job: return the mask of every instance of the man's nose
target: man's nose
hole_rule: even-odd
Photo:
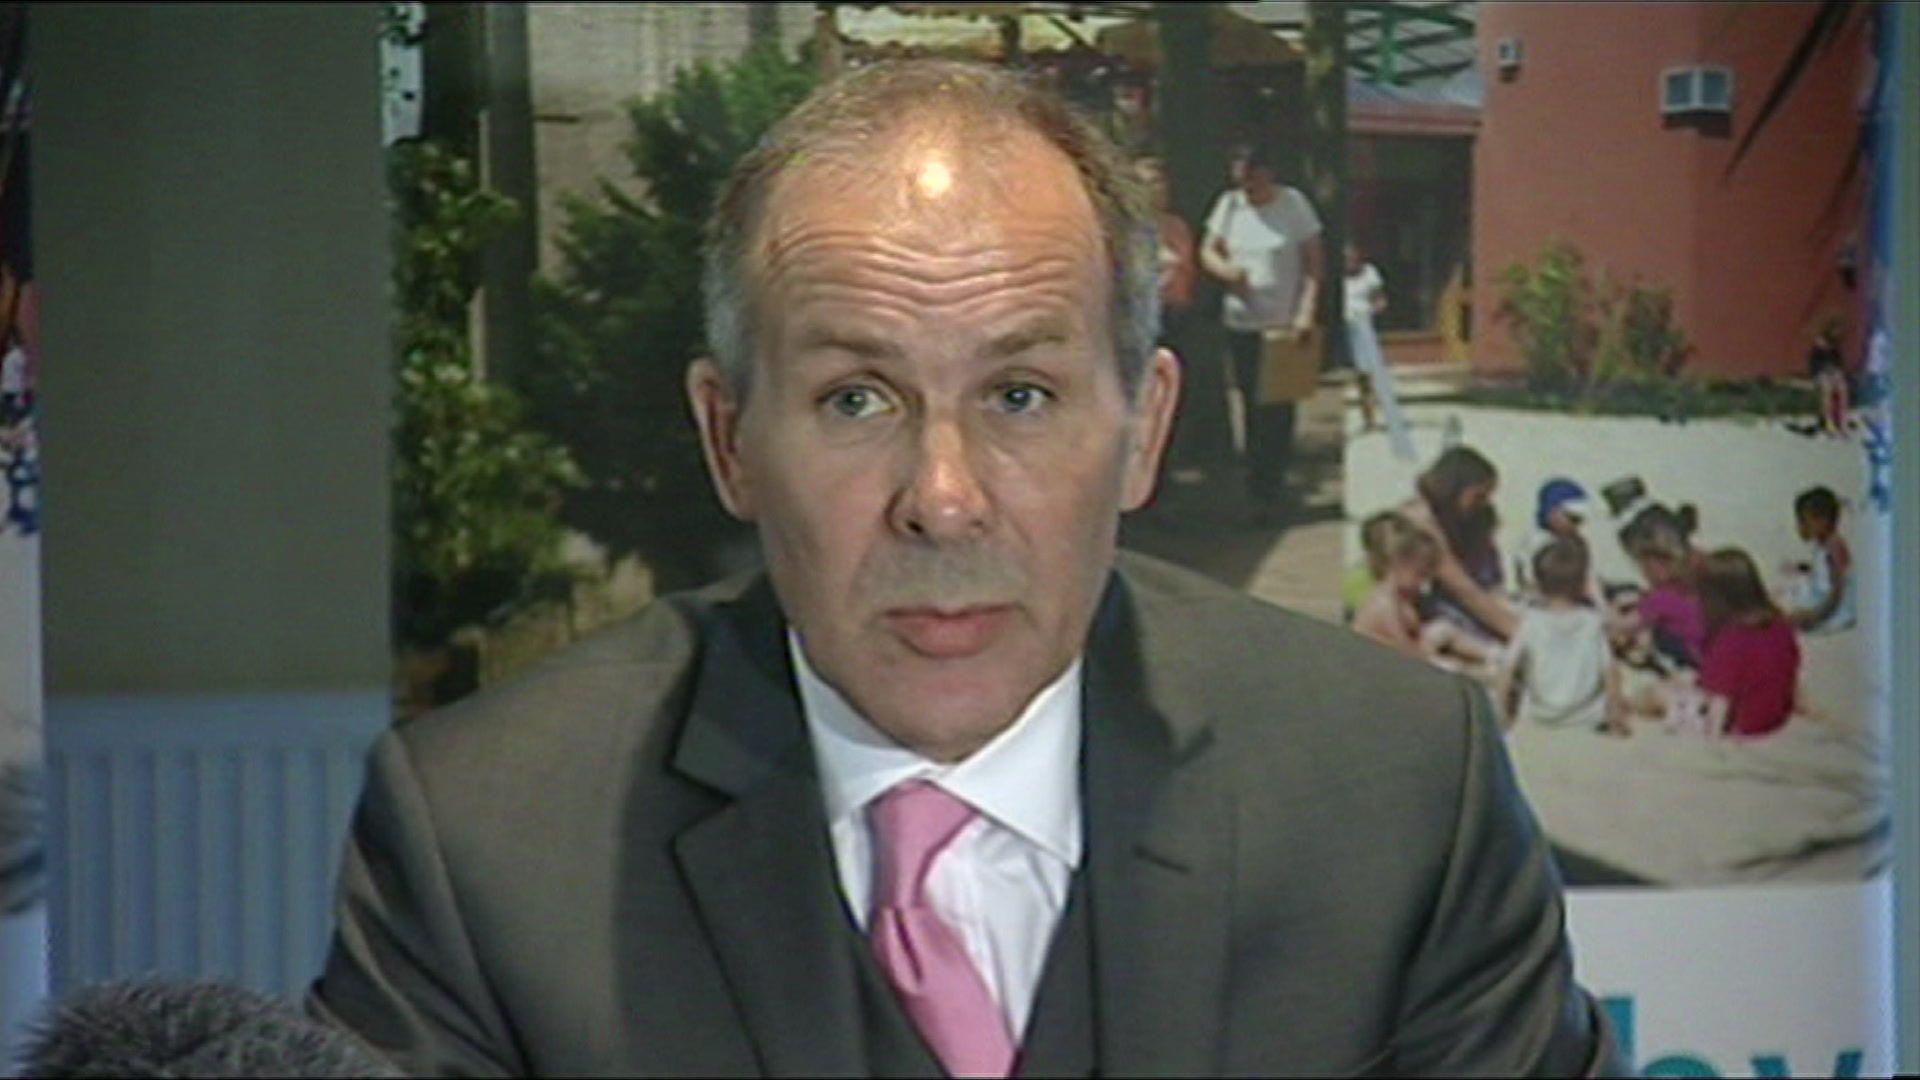
[[[991,504],[972,455],[969,440],[958,420],[929,418],[919,430],[906,483],[895,499],[892,525],[902,535],[937,541],[974,539],[987,529]]]

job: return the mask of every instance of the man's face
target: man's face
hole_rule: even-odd
[[[758,523],[773,584],[814,668],[867,718],[902,744],[946,761],[965,756],[997,734],[1079,653],[1113,557],[1119,513],[1147,499],[1177,393],[1178,365],[1165,351],[1153,357],[1136,403],[1123,394],[1108,323],[1107,262],[1093,210],[1068,160],[1036,137],[1019,136],[987,154],[934,139],[894,148],[870,174],[852,178],[815,168],[783,178],[772,195],[758,239],[760,366],[743,407],[710,365],[696,365],[688,381],[718,489],[733,513]]]

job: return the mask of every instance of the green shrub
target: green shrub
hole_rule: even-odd
[[[1598,334],[1593,382],[1601,386],[1622,381],[1640,383],[1657,382],[1676,378],[1694,349],[1676,322],[1671,289],[1647,286],[1637,281],[1622,283],[1604,274],[1598,294]]]
[[[1582,254],[1570,243],[1555,240],[1543,248],[1533,265],[1516,262],[1503,269],[1500,276],[1501,296],[1495,318],[1508,324],[1521,350],[1531,388],[1540,393],[1577,395],[1584,391],[1591,375],[1598,332],[1594,319],[1594,294]]]
[[[1523,382],[1486,381],[1474,384],[1457,396],[1428,399],[1506,408],[1612,416],[1649,416],[1672,421],[1720,417],[1748,417],[1805,416],[1818,410],[1816,396],[1812,388],[1769,380],[1703,379],[1681,376],[1670,379],[1641,381],[1620,380],[1598,387],[1582,397],[1538,392]]]
[[[537,361],[515,377],[540,427],[564,443],[583,470],[587,483],[566,498],[565,520],[618,556],[636,552],[648,563],[661,590],[696,582],[716,571],[715,549],[747,533],[721,511],[706,480],[696,431],[689,419],[683,389],[684,369],[704,348],[700,245],[704,222],[721,180],[769,126],[801,100],[816,83],[812,65],[766,48],[722,68],[702,66],[680,72],[665,95],[629,106],[633,134],[627,154],[643,194],[636,196],[603,181],[598,199],[570,198],[563,203],[558,272],[535,281]]]
[[[1547,243],[1532,264],[1515,262],[1500,272],[1501,295],[1495,318],[1509,325],[1524,359],[1527,391],[1543,399],[1563,401],[1568,408],[1598,410],[1605,402],[1633,400],[1659,409],[1658,402],[1678,402],[1689,397],[1687,389],[1673,384],[1683,380],[1683,368],[1694,349],[1677,323],[1670,289],[1617,279],[1603,268],[1596,286],[1581,251],[1564,240]]]
[[[556,515],[562,495],[579,480],[567,451],[528,427],[518,395],[476,372],[468,330],[468,309],[479,283],[478,256],[484,246],[517,213],[511,201],[478,185],[470,163],[433,142],[402,143],[389,150],[389,186],[396,226],[393,271],[397,318],[395,329],[394,587],[397,636],[404,644],[437,647],[462,626],[495,619],[565,583],[557,557],[562,533]]]

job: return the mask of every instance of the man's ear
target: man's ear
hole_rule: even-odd
[[[751,485],[739,451],[740,425],[743,406],[732,385],[712,359],[703,357],[694,361],[687,370],[686,387],[690,408],[700,432],[703,454],[715,491],[726,510],[741,521],[752,521],[754,513]]]
[[[1180,362],[1170,350],[1160,347],[1151,357],[1137,389],[1131,419],[1121,507],[1123,511],[1136,510],[1146,503],[1153,493],[1179,399],[1181,386]]]

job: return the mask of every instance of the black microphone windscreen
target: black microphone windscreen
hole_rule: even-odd
[[[20,1064],[22,1076],[55,1078],[84,1077],[225,1078],[264,1077],[389,1078],[403,1075],[349,1035],[308,1018],[283,1001],[242,988],[211,983],[150,980],[107,983],[81,990],[56,1005],[39,1025],[30,1030]]]

